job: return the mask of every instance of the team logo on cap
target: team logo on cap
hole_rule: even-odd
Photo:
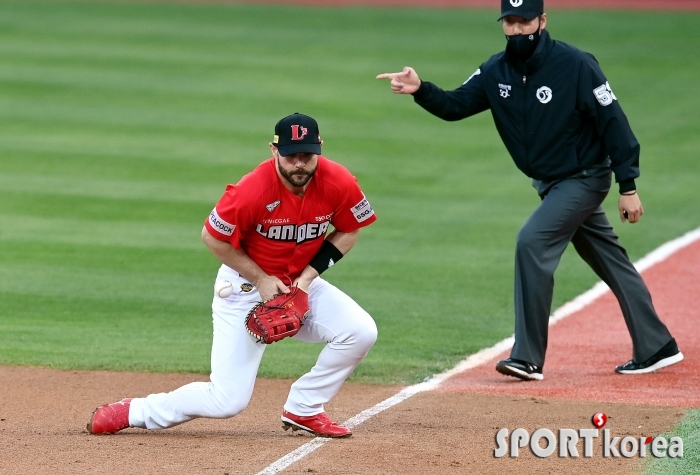
[[[510,4],[514,7],[518,7],[522,5],[523,4],[523,0],[510,0]]]
[[[295,141],[299,140],[303,140],[303,139],[308,133],[308,129],[305,127],[297,125],[293,125],[291,126],[292,130],[292,135],[291,139]],[[300,133],[301,130],[301,135]]]

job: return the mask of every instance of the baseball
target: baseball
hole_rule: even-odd
[[[231,283],[227,281],[223,281],[221,282],[217,282],[215,286],[215,294],[222,298],[226,298],[230,297],[233,293],[233,288]]]

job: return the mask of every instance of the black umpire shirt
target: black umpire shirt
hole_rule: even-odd
[[[592,55],[565,43],[552,39],[544,29],[536,50],[528,62],[519,64],[512,62],[504,52],[494,55],[458,88],[451,91],[445,91],[432,83],[424,81],[413,95],[416,103],[434,115],[448,121],[457,121],[490,109],[499,134],[518,168],[528,176],[536,180],[549,181],[570,177],[590,168],[609,163],[623,192],[635,189],[634,179],[639,176],[639,157],[640,147],[618,102],[596,60]]]

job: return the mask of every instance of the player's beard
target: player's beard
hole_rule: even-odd
[[[284,169],[278,161],[278,169],[281,175],[291,184],[296,187],[302,187],[306,185],[311,179],[316,171],[316,167],[312,170],[308,170],[298,169],[291,172]]]

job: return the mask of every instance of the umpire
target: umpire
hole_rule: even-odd
[[[615,368],[616,372],[624,374],[648,373],[681,361],[683,357],[674,339],[656,313],[647,287],[620,244],[601,206],[611,186],[613,172],[620,191],[618,207],[621,220],[636,223],[644,213],[634,180],[639,176],[639,145],[613,91],[594,57],[568,44],[553,40],[546,29],[547,19],[542,0],[502,0],[500,20],[507,40],[505,50],[486,61],[457,89],[446,91],[429,82],[421,81],[415,70],[407,66],[402,72],[380,74],[377,79],[390,79],[392,92],[413,95],[416,103],[439,118],[450,121],[460,120],[490,109],[498,132],[518,168],[533,180],[533,185],[542,201],[522,227],[517,237],[515,267],[515,342],[509,358],[498,363],[495,369],[500,373],[525,380],[542,380],[554,283],[554,271],[570,241],[580,256],[612,290],[619,303],[633,343],[633,359]]]

